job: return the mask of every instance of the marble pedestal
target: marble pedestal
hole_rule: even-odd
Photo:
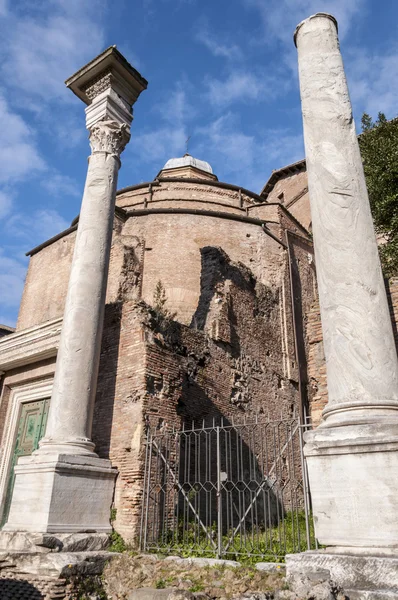
[[[383,423],[370,423],[327,428],[323,426],[305,434],[305,454],[307,458],[316,536],[320,544],[357,552],[391,553],[398,552],[398,425]]]
[[[20,457],[15,470],[16,478],[8,521],[2,530],[7,531],[21,531],[51,533],[68,533],[89,532],[106,533],[111,532],[110,512],[117,469],[112,469],[110,461],[95,457],[53,453]]]
[[[395,557],[391,556],[367,556],[339,553],[327,550],[310,551],[299,554],[286,556],[287,581],[292,589],[298,586],[303,578],[313,578],[318,573],[326,573],[331,581],[341,587],[350,600],[393,600],[398,599],[398,552]]]

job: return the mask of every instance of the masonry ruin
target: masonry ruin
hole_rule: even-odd
[[[30,261],[15,333],[2,328],[0,346],[1,399],[0,406],[1,461],[0,466],[0,508],[4,534],[21,550],[20,532],[64,534],[111,531],[110,512],[113,508],[115,530],[133,544],[139,537],[145,467],[145,441],[148,430],[188,428],[195,423],[249,421],[262,416],[271,419],[310,418],[317,427],[329,398],[316,276],[306,162],[301,161],[273,172],[260,194],[218,180],[210,165],[189,155],[168,161],[152,181],[116,191],[119,156],[128,140],[132,105],[147,83],[112,46],[69,80],[68,86],[85,102],[93,152],[91,157],[82,211],[69,228],[29,252]],[[31,516],[39,512],[43,489],[59,489],[59,498],[66,494],[57,477],[36,482],[46,469],[62,474],[66,470],[76,481],[74,510],[65,514],[49,500],[46,515],[40,520]],[[397,345],[398,280],[390,280],[387,285],[390,315]],[[99,196],[94,186],[90,191],[90,176],[111,172],[112,185]],[[94,221],[104,244],[93,245],[90,227]],[[99,220],[97,206],[101,200],[108,208]],[[89,262],[82,260],[84,244],[90,245]],[[82,347],[86,362],[76,358]]]

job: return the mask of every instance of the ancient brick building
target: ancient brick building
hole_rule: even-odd
[[[139,521],[144,459],[143,444],[146,428],[189,425],[214,419],[228,421],[264,415],[273,418],[313,412],[316,421],[326,401],[326,383],[311,237],[307,182],[304,160],[273,173],[260,195],[219,181],[208,163],[186,156],[168,161],[153,182],[132,186],[118,191],[109,275],[99,377],[92,436],[99,456],[110,459],[119,472],[115,488],[116,528],[125,538],[135,538]],[[3,373],[0,412],[1,455],[0,474],[0,500],[4,523],[11,498],[13,467],[18,456],[31,453],[44,433],[77,224],[76,220],[70,228],[30,251],[30,261],[16,331],[0,340],[0,369]],[[391,285],[391,306],[398,310],[398,285]]]

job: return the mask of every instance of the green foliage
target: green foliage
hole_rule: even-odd
[[[156,589],[165,589],[166,587],[166,581],[164,579],[160,579],[156,581],[155,586]]]
[[[153,307],[156,321],[160,331],[164,334],[168,333],[171,322],[175,317],[177,313],[173,313],[166,307],[167,301],[167,297],[165,289],[161,281],[159,280],[156,285],[153,296]]]
[[[204,586],[202,584],[198,583],[196,584],[195,584],[189,588],[189,591],[193,593],[198,592],[200,592],[204,590]]]
[[[79,576],[78,578],[74,578],[73,581],[76,591],[76,596],[77,600],[89,600],[95,597],[99,600],[107,600],[107,596],[103,588],[102,580],[100,576],[86,576]]]
[[[172,319],[172,314],[166,307],[167,301],[167,297],[165,289],[161,281],[159,280],[156,285],[153,296],[153,301],[154,309],[158,315],[165,319]]]
[[[390,277],[398,275],[398,118],[388,121],[383,113],[379,113],[377,120],[373,122],[370,116],[365,113],[362,118],[362,133],[359,138],[359,144],[363,162],[370,203],[376,231],[386,243],[380,244],[379,249],[384,275]]]
[[[283,562],[286,554],[307,551],[305,512],[301,511],[287,512],[278,525],[262,530],[250,532],[246,530],[246,542],[242,540],[239,533],[230,541],[232,531],[222,536],[222,548],[228,548],[227,552],[222,555],[222,559],[235,560],[245,565],[252,565],[260,560],[266,562]],[[157,546],[155,551],[166,555],[171,552],[176,553],[186,559],[191,556],[213,558],[216,551],[210,540],[216,541],[216,525],[207,528],[206,532],[194,522],[182,524],[181,522],[177,530],[171,530],[164,543]],[[315,546],[315,537],[312,518],[310,516],[310,538]]]
[[[124,552],[128,549],[126,544],[124,540],[120,534],[113,530],[112,535],[111,533],[110,540],[111,544],[108,549],[108,551],[118,553]],[[110,520],[112,525],[116,519],[117,513],[117,508],[111,508],[110,515]]]
[[[124,540],[120,534],[115,531],[113,531],[110,537],[111,544],[109,548],[108,547],[108,551],[113,552],[120,553],[125,552],[128,548]]]

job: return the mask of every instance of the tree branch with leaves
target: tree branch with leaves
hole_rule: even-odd
[[[376,232],[379,239],[379,249],[384,275],[388,277],[398,276],[398,118],[388,121],[383,113],[379,113],[377,120],[373,122],[371,117],[365,113],[362,118],[362,133],[359,137],[359,144],[362,157],[371,208]]]

